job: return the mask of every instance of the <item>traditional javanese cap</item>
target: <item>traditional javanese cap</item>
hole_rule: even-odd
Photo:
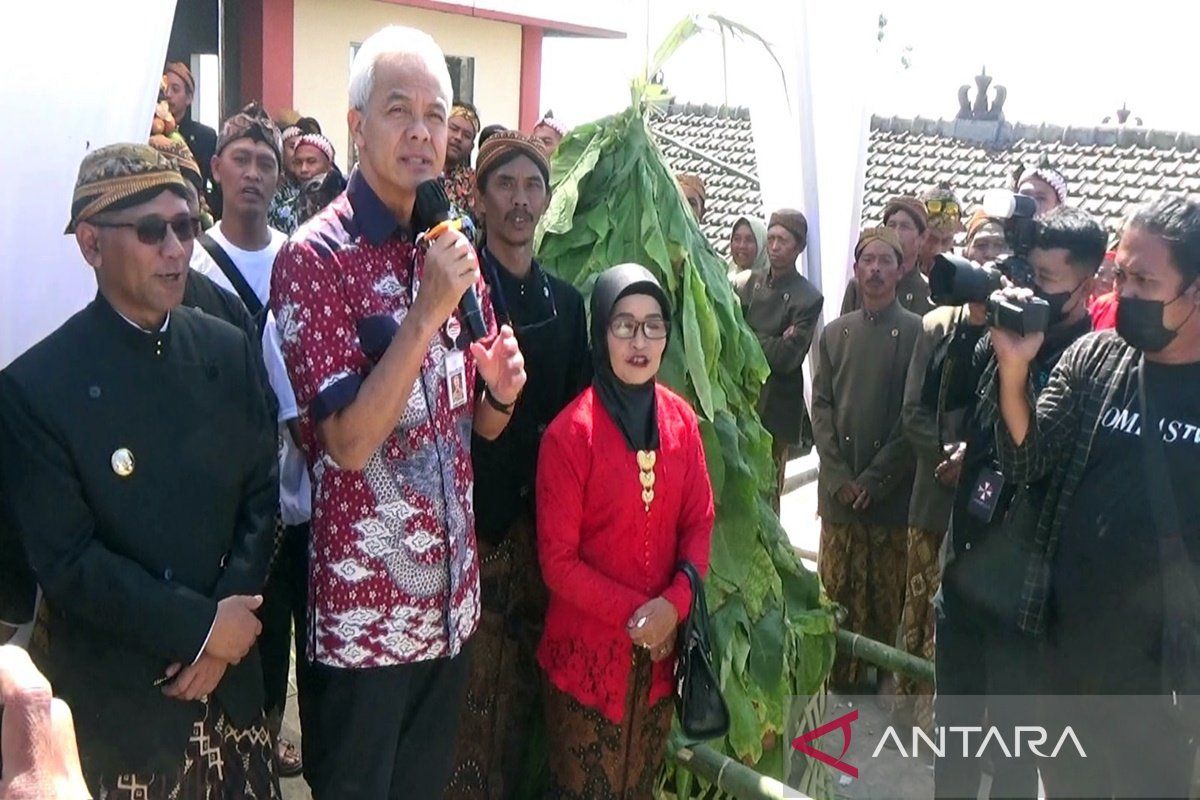
[[[162,154],[147,144],[120,143],[99,148],[87,154],[81,162],[72,201],[70,220],[64,233],[74,234],[77,224],[106,211],[112,211],[136,205],[151,199],[167,189],[185,198],[190,197],[190,188],[177,167],[174,159]]]
[[[475,132],[478,133],[481,127],[479,116],[473,106],[465,103],[455,103],[452,108],[448,118],[462,117],[471,123]]]
[[[194,93],[195,89],[195,82],[190,69],[185,63],[176,61],[177,62],[168,62],[164,70],[164,75],[169,74],[173,74],[179,77],[184,83],[189,93]]]
[[[924,191],[919,195],[919,199],[924,203],[928,217],[928,226],[943,233],[958,233],[964,230],[962,219],[963,215],[963,207],[962,202],[948,183],[942,183]]]
[[[692,173],[680,173],[676,175],[676,180],[680,187],[684,189],[690,189],[699,194],[702,202],[702,206],[706,205],[707,195],[705,183],[701,177]]]
[[[1003,235],[1004,229],[1003,223],[1000,220],[987,216],[982,208],[977,208],[968,221],[966,228],[966,242],[969,243],[982,231],[990,226],[994,226],[996,234]]]
[[[282,140],[280,132],[272,119],[257,102],[252,102],[244,107],[241,111],[228,119],[222,127],[216,146],[215,152],[218,156],[231,142],[244,138],[262,142],[273,149],[278,163],[282,164]]]
[[[893,230],[884,226],[862,229],[859,239],[854,251],[854,257],[857,262],[866,246],[873,242],[880,241],[891,247],[896,253],[898,261],[903,259],[902,246],[898,234]]]
[[[542,126],[546,126],[557,132],[561,136],[565,137],[568,132],[568,128],[560,120],[553,118],[553,112],[548,111],[534,127]]]
[[[808,223],[803,213],[796,209],[784,208],[776,211],[771,214],[768,224],[768,228],[778,225],[783,227],[795,237],[798,243],[807,241]]]
[[[884,208],[882,219],[884,226],[896,211],[904,211],[911,216],[922,234],[928,227],[928,213],[924,203],[916,197],[908,196],[898,196],[890,199]]]
[[[160,134],[150,136],[149,142],[150,146],[160,153],[174,160],[177,167],[184,177],[194,177],[193,183],[203,182],[202,174],[191,150],[184,140],[177,135],[170,137]]]
[[[303,145],[309,145],[314,147],[324,153],[331,163],[334,161],[334,148],[331,141],[322,134],[303,134],[296,143],[297,148]]]
[[[476,185],[485,186],[487,178],[491,172],[509,162],[518,155],[525,155],[535,164],[547,185],[549,185],[550,166],[546,154],[532,138],[517,131],[499,131],[490,136],[480,147],[476,167]]]
[[[1068,196],[1068,185],[1065,175],[1049,164],[1048,160],[1043,159],[1041,163],[1027,166],[1020,172],[1014,189],[1019,189],[1021,183],[1031,178],[1039,178],[1051,186],[1057,197],[1060,204],[1066,204]]]

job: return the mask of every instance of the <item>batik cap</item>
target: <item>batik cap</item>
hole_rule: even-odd
[[[166,188],[184,197],[189,196],[189,187],[173,159],[145,144],[119,143],[99,148],[87,154],[81,162],[73,196],[69,223],[65,231],[66,235],[74,233],[78,223],[104,212],[132,206],[153,198]]]

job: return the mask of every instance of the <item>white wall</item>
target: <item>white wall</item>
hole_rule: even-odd
[[[387,25],[400,24],[417,28],[431,35],[447,55],[475,57],[474,99],[483,125],[495,123],[513,127],[518,124],[520,91],[521,25],[407,7],[373,0],[295,0],[293,106],[303,115],[316,117],[335,146],[337,163],[344,168],[350,144],[346,117],[348,105],[347,91],[351,47]]]
[[[94,271],[84,262],[72,237],[64,236],[79,162],[88,150],[119,141],[147,141],[174,13],[175,0],[109,0],[87,3],[70,0],[41,0],[35,3],[15,3],[4,11],[7,36],[0,54],[0,174],[0,367],[48,334],[96,294]]]

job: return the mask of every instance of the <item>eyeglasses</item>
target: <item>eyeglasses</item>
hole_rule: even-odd
[[[958,203],[952,200],[944,200],[939,198],[935,198],[926,201],[925,203],[928,214],[932,216],[940,216],[942,215],[957,218],[961,216],[961,209]]]
[[[160,245],[165,239],[169,227],[182,244],[193,240],[200,234],[200,220],[196,217],[168,220],[158,217],[150,216],[134,222],[123,222],[119,223],[90,221],[92,225],[102,228],[133,228],[140,242],[147,245]]]
[[[662,317],[652,317],[640,322],[631,316],[621,315],[610,321],[609,330],[617,339],[626,340],[631,340],[635,338],[639,330],[643,333],[648,340],[661,340],[666,338],[668,334],[668,324]]]

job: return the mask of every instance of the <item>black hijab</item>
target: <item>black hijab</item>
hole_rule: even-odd
[[[596,282],[591,299],[591,334],[594,363],[593,387],[600,402],[618,426],[631,450],[656,450],[659,445],[654,378],[641,385],[625,384],[613,372],[607,344],[607,335],[613,309],[622,298],[634,294],[643,294],[654,298],[659,304],[669,329],[670,308],[667,296],[654,276],[644,267],[632,263],[615,266],[605,271]]]

